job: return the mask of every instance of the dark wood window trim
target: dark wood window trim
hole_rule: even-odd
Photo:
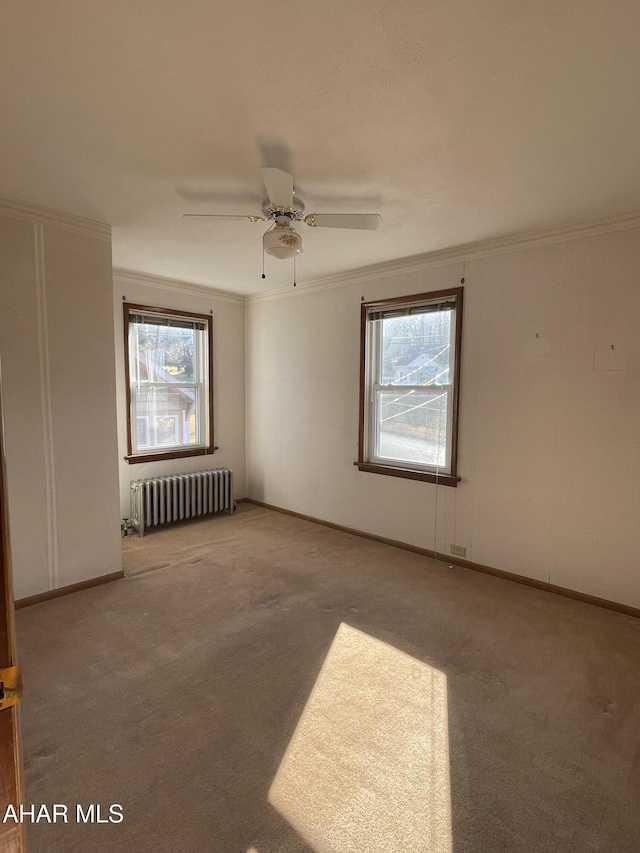
[[[463,301],[463,286],[431,292],[361,303],[360,365],[358,460],[354,464],[360,471],[429,482],[454,487],[460,482],[457,470],[459,407],[461,364]],[[366,387],[367,375],[366,355],[367,351],[367,333],[368,313],[371,309],[430,301],[454,296],[456,299],[455,357],[452,408],[452,429],[451,472],[442,475],[416,468],[402,467],[392,464],[381,464],[377,459],[374,464],[365,458],[365,427],[367,391]]]
[[[218,448],[214,443],[214,402],[213,379],[213,319],[211,315],[162,308],[132,303],[123,302],[126,403],[127,435],[127,455],[123,458],[130,464],[134,464],[187,457],[208,455],[214,453]],[[152,453],[133,454],[131,426],[131,388],[129,354],[129,321],[130,313],[137,311],[172,316],[196,319],[206,323],[208,332],[208,398],[209,442],[207,446],[194,448],[183,448]]]
[[[397,477],[434,483],[449,486],[456,487],[461,478],[447,474],[438,475],[430,472],[407,468],[394,467],[393,465],[381,465],[377,463],[358,462],[353,463],[361,471]]]

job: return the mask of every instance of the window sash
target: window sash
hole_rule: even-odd
[[[406,391],[407,392],[414,391],[423,392],[426,390],[451,390],[454,386],[451,384],[426,384],[422,385],[386,384],[373,384],[372,388],[376,390],[402,392]]]
[[[138,357],[138,341],[135,325],[147,325],[134,323],[129,325],[129,368],[131,385],[135,383],[153,385],[170,385],[177,388],[180,384],[189,385],[193,383],[183,383],[167,379],[167,381],[143,379],[140,376],[141,361]],[[206,357],[208,341],[208,332],[206,328],[194,329],[194,381],[202,383],[208,380],[207,361]]]
[[[131,436],[133,452],[149,454],[165,452],[170,449],[176,450],[204,448],[208,446],[208,440],[206,418],[206,388],[204,383],[183,383],[179,385],[172,383],[141,383],[133,382],[131,388],[132,423],[137,423],[139,418],[144,418],[148,419],[147,432],[149,444],[139,446],[137,431]],[[138,391],[140,387],[176,390],[180,387],[195,391],[196,435],[197,441],[188,443],[181,441],[174,444],[154,444],[157,439],[157,419],[164,417],[177,417],[172,413],[163,414],[144,407],[139,409],[139,400]]]
[[[188,389],[197,387],[204,388],[206,383],[197,381],[183,383],[171,382],[170,381],[164,382],[141,380],[135,380],[132,384],[136,387],[145,388],[176,389]]]
[[[418,469],[437,473],[448,474],[451,468],[451,426],[453,394],[451,392],[453,386],[421,386],[418,390],[424,394],[426,388],[434,392],[433,402],[446,396],[446,424],[445,429],[440,431],[436,445],[439,451],[442,446],[445,452],[444,464],[433,463],[401,458],[395,455],[384,455],[381,448],[382,440],[382,421],[378,416],[380,396],[380,391],[388,390],[397,391],[397,386],[375,386],[372,396],[372,414],[373,418],[372,433],[372,447],[369,461],[375,464],[392,464],[398,467],[403,467],[411,470]],[[434,444],[428,441],[422,449],[427,452],[427,444]],[[421,404],[415,408],[422,408]],[[424,408],[429,408],[427,403]],[[439,452],[435,455],[439,457]]]

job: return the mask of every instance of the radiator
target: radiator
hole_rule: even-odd
[[[232,515],[236,509],[233,494],[233,470],[220,468],[212,470],[179,475],[159,477],[131,482],[131,513],[130,526],[143,536],[147,528],[153,527],[226,510]]]

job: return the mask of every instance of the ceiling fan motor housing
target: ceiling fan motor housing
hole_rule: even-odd
[[[263,248],[265,252],[279,259],[289,259],[302,252],[302,237],[287,223],[285,224],[278,224],[263,235]]]
[[[267,198],[262,201],[262,213],[265,218],[275,218],[284,211],[291,219],[302,220],[305,212],[305,206],[302,200],[294,194],[290,208],[281,208],[274,204]]]

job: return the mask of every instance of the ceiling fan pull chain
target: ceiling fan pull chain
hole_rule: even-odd
[[[294,255],[294,275],[293,286],[295,287],[297,286],[296,279],[297,277],[296,272],[297,266],[296,268],[297,261],[297,257],[298,256]]]

